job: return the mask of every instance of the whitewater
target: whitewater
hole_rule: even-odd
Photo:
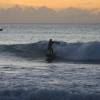
[[[4,30],[0,32],[0,100],[100,100],[100,24],[0,24],[0,25]],[[46,62],[46,55],[48,44],[48,42],[51,37],[54,40],[53,49],[56,56],[55,60],[51,63]]]

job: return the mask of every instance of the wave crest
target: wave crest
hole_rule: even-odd
[[[74,43],[69,43],[61,41],[56,41],[53,46],[53,49],[56,55],[56,59],[68,60],[81,61],[99,61],[100,59],[100,42],[92,42],[82,43],[78,42]],[[27,57],[35,59],[37,58],[41,58],[45,57],[47,49],[48,43],[48,41],[40,41],[36,43],[25,44],[21,44],[7,45],[0,45],[0,52],[7,52],[15,54],[16,56]]]

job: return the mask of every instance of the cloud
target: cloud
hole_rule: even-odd
[[[64,9],[57,11],[54,10],[46,7],[35,8],[33,7],[26,7],[22,8],[19,6],[15,6],[7,9],[1,9],[0,12],[0,22],[3,23],[98,23],[96,22],[100,23],[100,12],[96,13],[95,13],[92,11],[85,10],[77,8],[70,8]]]

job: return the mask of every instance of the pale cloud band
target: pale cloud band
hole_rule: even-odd
[[[93,11],[85,10],[78,8],[67,8],[62,10],[56,11],[53,9],[52,9],[45,7],[36,8],[30,7],[22,8],[18,6],[14,6],[16,7],[7,8],[9,9],[4,9],[0,10],[0,23],[100,23],[100,13],[99,11],[95,13],[94,9]]]

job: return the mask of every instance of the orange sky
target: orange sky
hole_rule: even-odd
[[[0,7],[5,7],[3,8],[9,7],[14,5],[18,5],[31,6],[39,7],[44,6],[51,8],[65,8],[72,7],[87,8],[89,9],[94,8],[100,8],[100,0],[0,0]]]

